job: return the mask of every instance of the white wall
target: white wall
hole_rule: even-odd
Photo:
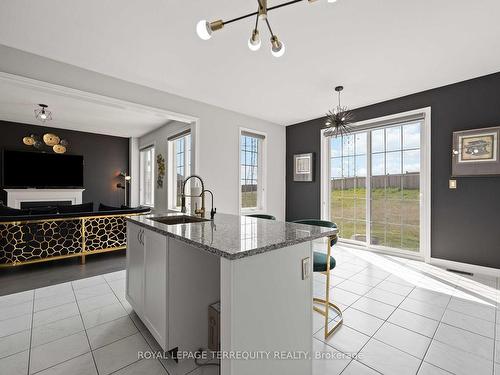
[[[167,171],[163,187],[159,189],[155,186],[155,210],[160,211],[168,208],[167,193],[167,181],[169,168],[167,155],[167,138],[191,127],[195,153],[194,172],[200,175],[204,180],[206,188],[214,191],[214,205],[219,212],[239,214],[239,147],[240,125],[266,134],[267,156],[267,186],[266,197],[267,207],[266,212],[274,215],[280,219],[284,219],[284,202],[285,190],[284,181],[285,149],[285,130],[283,126],[265,123],[259,124],[256,120],[250,127],[247,122],[238,121],[230,116],[224,118],[223,113],[217,113],[213,115],[220,119],[209,126],[204,126],[205,121],[201,120],[199,125],[176,122],[172,122],[140,138],[138,147],[143,148],[155,144],[155,151],[162,154],[167,162]],[[207,205],[207,211],[211,208]],[[207,199],[207,204],[211,201]]]
[[[164,126],[139,138],[138,149],[142,149],[152,145],[155,147],[155,194],[154,199],[155,205],[154,210],[158,212],[165,211],[168,207],[168,180],[170,167],[169,164],[167,149],[168,151],[168,138],[177,134],[187,129],[191,129],[194,139],[195,130],[193,125],[176,121],[173,121]],[[166,163],[166,169],[162,188],[158,188],[156,183],[157,175],[156,155],[162,154]]]
[[[279,219],[283,219],[285,215],[285,127],[206,104],[131,83],[1,45],[0,46],[0,71],[107,96],[163,109],[199,118],[197,171],[205,180],[207,188],[213,190],[215,195],[215,204],[219,212],[239,213],[239,127],[254,129],[267,134],[267,212],[274,215]],[[242,101],[250,98],[241,98]]]

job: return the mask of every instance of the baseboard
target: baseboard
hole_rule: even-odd
[[[465,263],[435,258],[430,258],[430,264],[450,269],[473,273],[474,274],[480,274],[497,277],[500,277],[500,269],[489,267],[481,266]]]

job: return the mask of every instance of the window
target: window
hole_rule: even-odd
[[[341,235],[345,238],[360,240],[366,239],[366,188],[367,166],[367,133],[357,133],[348,136],[330,139],[330,177],[331,201],[331,219],[339,225],[342,229]]]
[[[338,224],[342,238],[385,248],[416,252],[420,251],[420,234],[421,134],[424,120],[418,119],[410,121],[403,121],[389,125],[369,128],[341,137],[328,139],[329,169],[329,218]]]
[[[419,240],[420,226],[420,143],[421,121],[382,128],[372,131],[372,162],[371,199],[371,244],[414,251],[418,251],[420,246]]]
[[[155,150],[153,146],[140,150],[140,184],[139,188],[140,194],[140,204],[145,206],[154,207],[154,158]]]
[[[263,161],[263,154],[265,137],[262,135],[242,131],[240,138],[240,183],[241,205],[241,210],[259,210],[264,209],[264,202],[263,195],[264,190],[263,177],[263,172],[264,168]]]
[[[185,179],[192,174],[191,169],[191,135],[189,131],[187,131],[170,138],[168,139],[169,155],[169,164],[171,167],[170,182],[171,191],[169,194],[169,208],[181,210],[181,200],[183,184]],[[186,190],[189,191],[189,185]]]

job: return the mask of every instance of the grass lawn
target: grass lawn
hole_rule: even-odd
[[[257,206],[257,193],[256,191],[253,191],[249,192],[242,192],[242,207],[245,208],[252,208]]]
[[[419,247],[419,189],[378,188],[372,190],[371,213],[371,230],[372,244],[418,251]],[[366,241],[366,189],[362,188],[338,189],[331,191],[331,219],[340,227],[340,237],[345,238]]]

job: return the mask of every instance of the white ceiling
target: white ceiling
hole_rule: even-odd
[[[199,19],[229,19],[255,10],[257,2],[253,0],[141,0],[73,0],[5,0],[0,2],[0,43],[105,74],[282,124],[289,124],[323,115],[334,103],[333,87],[342,83],[345,87],[344,104],[357,107],[495,72],[500,69],[500,49],[497,44],[500,37],[500,0],[340,0],[333,5],[321,0],[311,4],[307,1],[271,12],[269,18],[275,32],[286,44],[287,52],[280,60],[272,57],[268,49],[267,31],[260,30],[265,39],[260,52],[250,52],[246,45],[254,20],[249,19],[227,26],[206,43],[195,34],[195,25]],[[269,0],[270,6],[286,1]]]
[[[140,108],[130,103],[110,101],[105,98],[80,96],[72,91],[70,95],[66,90],[59,91],[46,87],[37,87],[33,85],[7,81],[0,79],[0,120],[16,122],[103,134],[127,137],[139,137],[169,122],[169,117],[165,114],[145,108]],[[49,105],[49,109],[52,113],[53,120],[43,123],[36,119],[34,112],[40,103]]]

